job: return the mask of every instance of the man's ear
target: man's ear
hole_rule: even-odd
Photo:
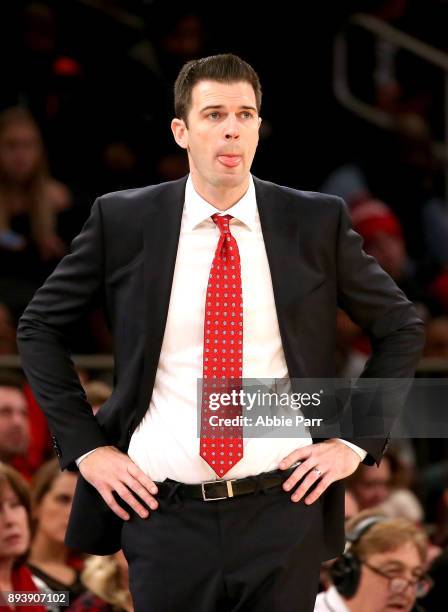
[[[183,149],[187,149],[188,145],[188,130],[185,123],[183,119],[174,118],[171,123],[171,129],[175,140],[178,145]]]

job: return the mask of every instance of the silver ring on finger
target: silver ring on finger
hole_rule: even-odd
[[[317,466],[313,468],[314,472],[316,472],[319,478],[322,477],[322,473],[320,469]]]

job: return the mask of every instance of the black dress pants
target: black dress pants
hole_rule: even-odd
[[[322,536],[322,509],[320,499],[311,505],[292,502],[289,494],[280,487],[219,501],[207,501],[180,498],[174,495],[169,499],[159,499],[159,507],[144,520],[131,510],[131,519],[123,524],[122,547],[129,564],[130,586],[136,612],[312,612],[318,587]]]

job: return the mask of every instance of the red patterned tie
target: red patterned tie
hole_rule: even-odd
[[[231,468],[243,457],[243,433],[241,425],[210,426],[209,420],[211,416],[234,419],[242,415],[239,401],[228,405],[220,404],[217,410],[211,410],[209,402],[211,393],[227,393],[238,392],[241,388],[243,356],[243,308],[240,258],[237,242],[230,232],[229,223],[233,216],[216,214],[211,217],[220,230],[220,237],[212,264],[208,282],[205,310],[202,402],[200,455],[221,478]]]

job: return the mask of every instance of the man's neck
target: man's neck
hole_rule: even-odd
[[[371,602],[369,598],[364,596],[358,592],[354,597],[348,600],[343,598],[345,604],[349,612],[370,612],[371,608]]]
[[[206,201],[219,210],[224,211],[230,208],[240,200],[248,190],[250,176],[248,175],[246,180],[240,185],[230,188],[226,186],[218,187],[208,184],[202,184],[192,172],[191,177],[195,191]]]

